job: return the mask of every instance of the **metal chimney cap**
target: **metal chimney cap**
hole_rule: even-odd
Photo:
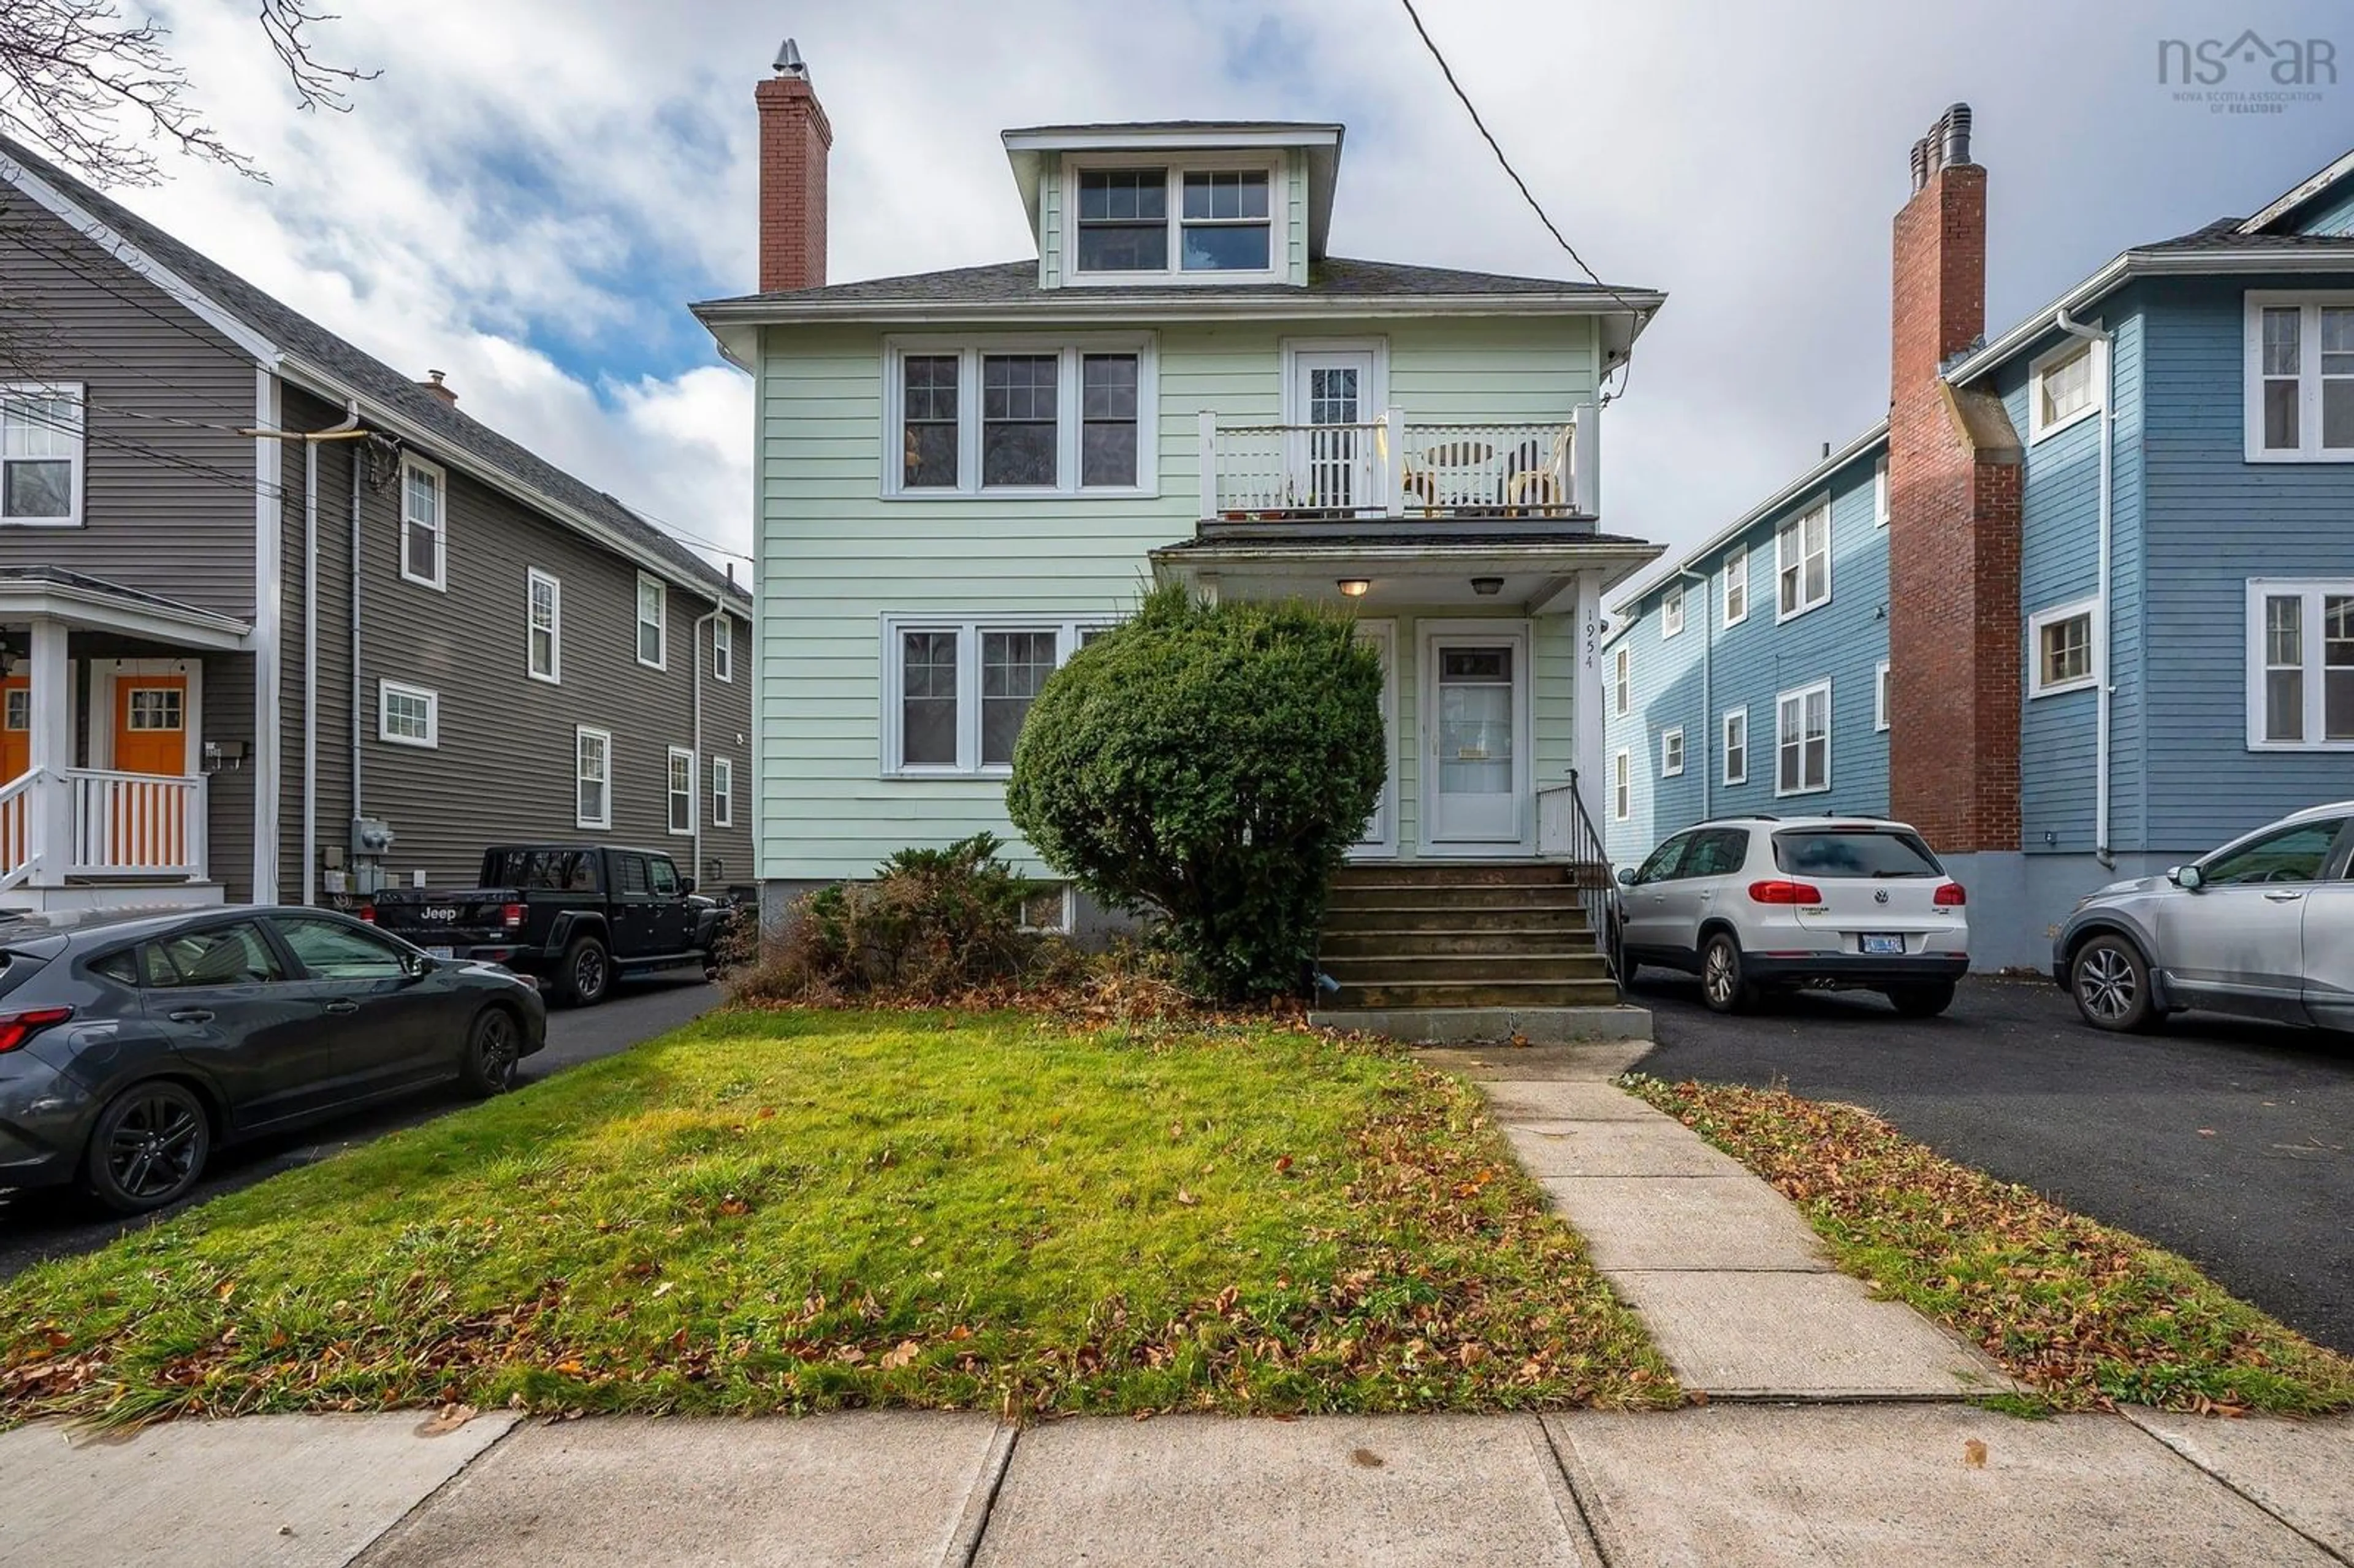
[[[784,40],[773,63],[774,71],[779,76],[807,79],[809,75],[808,68],[795,40],[790,37]]]

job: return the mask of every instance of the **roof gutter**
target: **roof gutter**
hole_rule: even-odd
[[[1141,301],[1102,289],[1064,289],[1052,300],[962,304],[932,300],[720,301],[694,304],[690,310],[706,326],[788,324],[804,322],[882,322],[915,319],[928,323],[1099,320],[1155,323],[1254,319],[1420,315],[1538,316],[1573,315],[1634,316],[1638,334],[1667,299],[1655,291],[1619,290],[1615,295],[1580,292],[1508,294],[1419,295],[1405,294],[1322,295],[1304,292],[1292,298],[1173,300],[1164,293]]]

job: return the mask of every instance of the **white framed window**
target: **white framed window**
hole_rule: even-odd
[[[1748,612],[1749,571],[1746,546],[1738,546],[1730,551],[1724,558],[1722,570],[1723,624],[1729,628],[1744,620]]]
[[[2250,750],[2354,750],[2354,577],[2337,579],[2251,579],[2247,586],[2247,637],[2248,657],[2247,742]]]
[[[412,453],[402,454],[398,485],[401,509],[400,574],[404,580],[439,591],[446,591],[447,556],[446,476],[441,467]]]
[[[1782,524],[1776,533],[1777,622],[1787,620],[1827,603],[1831,597],[1830,506],[1828,498],[1803,514]]]
[[[884,772],[890,777],[1007,776],[1022,725],[1049,675],[1080,648],[1088,632],[1112,623],[1108,618],[1076,620],[1050,616],[967,619],[885,615],[883,620]]]
[[[712,622],[713,628],[711,652],[713,679],[724,683],[733,683],[733,619],[724,611],[716,615]]]
[[[882,493],[905,499],[1081,494],[1148,496],[1157,493],[1157,361],[1151,334],[1107,333],[1044,336],[1009,334],[959,338],[893,336],[885,342],[886,419]]]
[[[51,383],[0,383],[0,525],[73,527],[83,522],[83,478],[85,459],[84,390],[80,384]]]
[[[1729,787],[1746,783],[1746,737],[1747,710],[1744,707],[1725,712],[1722,717],[1723,783]]]
[[[710,821],[714,827],[731,827],[733,823],[733,776],[732,758],[714,756],[710,763],[711,810]]]
[[[1070,217],[1063,260],[1067,281],[1086,284],[1277,281],[1286,264],[1281,221],[1286,179],[1282,157],[1225,152],[1142,159],[1134,154],[1072,157],[1066,162],[1064,202]]]
[[[1623,748],[1614,753],[1612,782],[1612,817],[1617,821],[1629,821],[1631,814],[1631,752]]]
[[[1684,585],[1680,582],[1670,586],[1662,596],[1660,622],[1662,640],[1677,636],[1684,630],[1686,608]]]
[[[1777,739],[1776,795],[1784,796],[1824,791],[1829,788],[1831,683],[1825,681],[1777,695]]]
[[[1874,684],[1874,732],[1885,732],[1891,728],[1889,700],[1890,662],[1882,660],[1875,665]]]
[[[527,674],[533,679],[551,683],[561,683],[561,581],[554,575],[535,567],[527,568]]]
[[[642,665],[660,670],[666,667],[666,584],[650,576],[641,573],[637,578],[635,597],[635,624],[636,661]]]
[[[1022,931],[1042,934],[1068,934],[1072,924],[1072,907],[1071,890],[1068,885],[1058,885],[1032,892],[1023,897],[1018,919],[1019,927]]]
[[[576,729],[576,825],[581,828],[609,829],[611,825],[612,765],[612,735],[609,730],[579,726]]]
[[[2302,294],[2251,291],[2245,297],[2245,456],[2248,461],[2354,461],[2354,290]]]
[[[671,746],[666,753],[666,830],[673,836],[692,835],[695,824],[695,757],[693,750]]]
[[[438,747],[438,693],[428,688],[386,680],[379,682],[379,739],[386,743],[427,748]]]
[[[1663,778],[1681,777],[1685,769],[1685,734],[1681,726],[1663,731],[1660,739],[1660,773]]]
[[[1889,463],[1885,455],[1877,460],[1874,470],[1873,488],[1874,526],[1884,527],[1889,524],[1891,513],[1890,506]]]
[[[1630,650],[1623,644],[1616,650],[1614,661],[1614,713],[1622,717],[1631,711],[1631,660]]]
[[[2103,389],[2103,357],[2099,343],[2072,336],[2031,362],[2028,385],[2029,438],[2032,443],[2095,415],[2100,410]]]
[[[2094,687],[2100,678],[2099,652],[2094,639],[2098,600],[2088,599],[2040,610],[2030,616],[2027,651],[2030,699]]]

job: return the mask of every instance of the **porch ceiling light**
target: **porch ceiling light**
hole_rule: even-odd
[[[1475,594],[1485,597],[1491,597],[1500,593],[1503,586],[1503,578],[1500,577],[1481,577],[1470,579],[1470,585]]]
[[[1368,579],[1355,578],[1342,578],[1337,580],[1338,590],[1344,596],[1351,598],[1361,598],[1368,592],[1370,585]]]

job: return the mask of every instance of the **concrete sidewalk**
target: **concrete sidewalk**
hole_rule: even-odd
[[[1683,1386],[1716,1397],[1785,1399],[1952,1399],[2004,1392],[2013,1384],[1973,1346],[1899,1302],[1874,1300],[1863,1283],[1836,1271],[1812,1227],[1769,1185],[1677,1121],[1609,1083],[1649,1047],[1603,1042],[1558,1046],[1453,1048],[1423,1055],[1477,1082],[1519,1160],[1549,1193],[1553,1209],[1586,1240],[1598,1270],[1642,1319]]]
[[[1634,1565],[1778,1563],[2324,1564],[2354,1559],[2354,1425],[2175,1418],[2145,1413],[2025,1421],[1953,1404],[1738,1404],[1650,1414],[1476,1417],[1073,1419],[1016,1433],[984,1416],[898,1412],[753,1420],[478,1418],[450,1429],[412,1414],[172,1424],[120,1442],[75,1445],[55,1425],[0,1434],[0,1563],[53,1568],[370,1568],[461,1563],[484,1568],[860,1564],[884,1568],[1136,1564]]]

